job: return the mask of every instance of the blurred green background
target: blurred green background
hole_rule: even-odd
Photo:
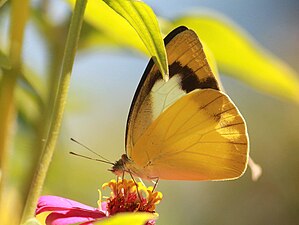
[[[194,182],[160,181],[157,189],[163,193],[164,197],[157,210],[160,216],[157,224],[192,224],[213,225],[217,224],[230,225],[299,224],[299,210],[299,108],[297,104],[265,95],[256,91],[245,84],[221,74],[221,78],[224,88],[236,104],[247,121],[250,139],[250,155],[263,169],[263,174],[256,183],[251,180],[249,168],[243,177],[235,181],[221,182]],[[70,137],[77,139],[110,160],[118,160],[124,152],[124,135],[127,114],[134,91],[149,59],[135,52],[100,47],[79,52],[76,58],[67,106],[57,149],[52,162],[43,193],[67,197],[95,207],[99,189],[103,183],[116,177],[107,170],[110,166],[72,156],[67,152],[72,151],[85,155],[91,155],[88,151],[70,141]],[[298,72],[299,43],[299,2],[295,0],[254,0],[250,1],[225,0],[183,0],[159,1],[150,0],[146,1],[160,17],[172,18],[191,10],[207,8],[223,13],[249,32],[258,42],[285,61]],[[27,155],[31,150],[33,134],[21,118],[15,128],[17,136],[13,152],[10,156],[13,162],[11,166],[14,176],[11,180],[12,185],[21,186],[26,168],[30,167],[30,159]],[[24,61],[39,73],[43,74],[44,68],[48,66],[44,40],[30,21],[24,41]],[[50,3],[51,11],[50,15],[58,24],[70,10],[68,5],[62,1],[55,0]],[[7,21],[1,21],[1,33],[7,32]],[[4,38],[0,38],[1,43],[5,42]]]

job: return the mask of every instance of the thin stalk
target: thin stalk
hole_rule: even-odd
[[[44,27],[40,31],[47,44],[47,50],[49,53],[49,69],[46,80],[47,88],[46,86],[47,92],[39,116],[36,122],[36,126],[34,128],[34,137],[35,137],[32,151],[34,152],[30,157],[31,162],[34,162],[29,166],[31,166],[28,171],[28,178],[26,183],[24,183],[22,193],[24,197],[24,205],[30,189],[31,182],[34,176],[34,172],[39,164],[39,160],[45,143],[40,141],[46,138],[49,131],[53,109],[54,104],[56,95],[53,94],[53,90],[57,90],[60,73],[61,65],[64,53],[65,41],[61,41],[67,39],[68,32],[67,27],[69,27],[70,18],[64,25],[58,26],[54,26],[44,21],[40,26]],[[45,10],[38,9],[41,13],[46,14]]]
[[[75,6],[70,26],[65,48],[64,55],[62,63],[62,68],[55,102],[54,107],[50,128],[46,142],[43,149],[42,155],[31,186],[23,213],[22,221],[23,223],[34,216],[34,214],[37,202],[42,190],[42,189],[46,176],[54,151],[60,129],[68,93],[72,69],[79,38],[83,20],[84,13],[87,2],[87,0],[77,0]]]
[[[21,64],[22,46],[25,27],[29,12],[29,0],[11,0],[10,26],[9,37],[10,42],[9,51],[9,59],[12,66],[10,70],[4,70],[0,90],[0,158],[0,169],[1,173],[0,182],[0,207],[4,205],[3,197],[5,194],[5,187],[7,182],[8,172],[8,155],[10,147],[10,142],[12,131],[12,127],[15,120],[15,98],[14,98],[16,83],[19,70],[20,72]]]

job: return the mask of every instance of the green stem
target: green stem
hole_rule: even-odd
[[[34,172],[36,169],[39,163],[38,159],[40,158],[45,142],[39,141],[46,138],[49,131],[50,126],[51,122],[51,117],[53,113],[55,99],[56,95],[53,94],[53,90],[57,90],[60,73],[61,65],[64,53],[65,41],[61,41],[67,39],[69,23],[58,26],[52,25],[42,18],[40,18],[41,24],[38,24],[40,33],[43,35],[43,38],[47,44],[47,50],[49,53],[49,69],[46,80],[47,88],[46,95],[41,106],[39,115],[36,121],[36,125],[34,128],[34,140],[32,152],[29,159],[32,163],[28,171],[28,175],[25,183],[22,188],[22,193],[25,201],[30,189],[31,182],[34,176]],[[40,11],[38,13],[46,15],[46,9],[36,8]]]
[[[11,65],[11,70],[3,70],[3,78],[1,83],[0,92],[0,160],[0,169],[1,173],[0,182],[0,207],[6,204],[3,200],[4,198],[8,174],[8,155],[10,147],[10,140],[12,131],[12,126],[15,119],[15,109],[14,94],[19,71],[20,71],[21,65],[22,44],[23,40],[25,25],[28,17],[29,11],[29,0],[12,0],[11,3],[10,26],[10,34],[9,58]]]
[[[34,216],[36,205],[39,197],[41,193],[50,162],[52,158],[60,129],[68,93],[72,69],[76,51],[81,29],[87,0],[77,0],[75,6],[70,26],[65,48],[64,55],[62,63],[62,68],[55,102],[54,107],[50,128],[46,142],[44,146],[41,158],[32,183],[27,199],[26,205],[23,214],[22,221],[23,223]]]

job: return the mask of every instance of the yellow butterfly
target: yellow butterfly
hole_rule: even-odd
[[[164,39],[169,63],[170,78],[166,83],[162,78],[161,73],[151,59],[140,81],[133,99],[129,113],[126,130],[126,154],[122,155],[121,159],[114,164],[112,171],[119,176],[125,172],[132,174],[141,178],[151,180],[155,179],[176,180],[228,180],[240,177],[246,169],[249,151],[249,144],[246,126],[244,119],[230,98],[220,90],[218,83],[209,66],[202,46],[195,32],[185,27],[178,27]]]

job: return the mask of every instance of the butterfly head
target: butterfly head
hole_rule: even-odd
[[[114,174],[118,176],[122,176],[123,174],[126,170],[126,166],[125,166],[130,160],[126,154],[123,154],[121,157],[121,159],[115,162],[111,169],[109,171],[113,172]]]

